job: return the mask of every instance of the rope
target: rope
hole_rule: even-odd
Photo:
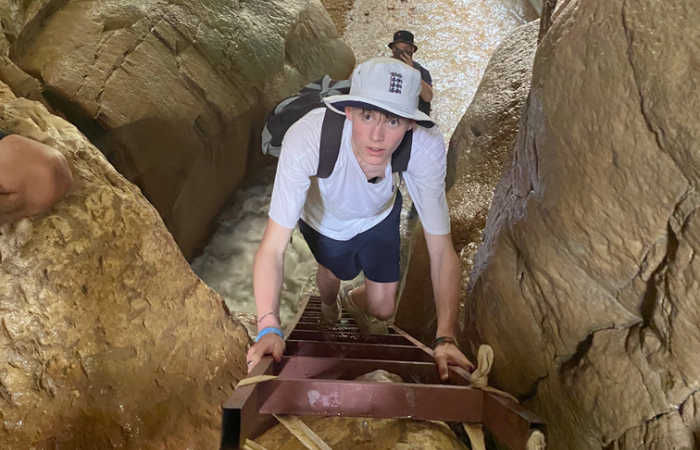
[[[534,430],[530,435],[526,445],[526,450],[546,450],[546,440],[544,434],[539,430]]]
[[[243,446],[243,450],[267,450],[265,447],[257,443],[250,439],[246,439],[246,440]]]
[[[470,442],[472,446],[472,450],[486,450],[484,433],[483,432],[483,426],[480,424],[472,424],[462,423],[463,427],[468,435]]]
[[[259,383],[279,378],[278,376],[270,375],[256,375],[258,376],[248,377],[240,380],[234,389],[245,386]]]
[[[332,448],[327,444],[297,416],[286,416],[273,414],[276,419],[284,426],[309,450],[332,450]]]
[[[492,387],[488,386],[488,376],[493,366],[494,354],[492,347],[483,343],[478,349],[477,358],[477,367],[470,377],[473,386],[484,391],[508,398],[519,404],[519,400],[511,394]]]
[[[286,416],[273,414],[273,416],[305,446],[308,450],[332,450],[332,448],[327,444],[299,418],[295,416]],[[260,383],[279,378],[278,376],[270,375],[258,375],[253,377],[243,378],[236,386],[236,390],[240,387]],[[266,450],[264,447],[247,438],[242,450]]]
[[[494,359],[494,353],[492,347],[488,345],[482,344],[479,348],[477,354],[477,367],[472,373],[470,377],[473,387],[498,395],[506,397],[518,403],[518,400],[510,394],[492,387],[488,386],[488,376],[492,368]],[[468,436],[472,446],[473,450],[486,450],[485,441],[482,424],[473,424],[463,423],[462,425]],[[544,447],[528,447],[527,450],[544,450]]]

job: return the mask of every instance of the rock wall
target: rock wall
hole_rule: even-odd
[[[0,70],[0,77],[20,95],[43,99],[45,103],[77,125],[107,156],[119,171],[138,186],[160,213],[187,258],[192,255],[208,236],[212,219],[246,174],[251,155],[259,160],[259,135],[265,115],[277,101],[298,90],[303,84],[326,73],[336,78],[347,78],[355,62],[351,51],[337,36],[335,27],[319,0],[272,0],[245,2],[126,0],[95,2],[72,0],[22,3],[0,0],[0,13],[10,43],[5,48],[7,68]]]
[[[0,449],[111,448],[143,449],[178,448],[217,448],[220,438],[220,406],[246,371],[244,357],[248,341],[245,329],[230,318],[221,298],[193,274],[158,214],[134,185],[124,179],[74,126],[48,112],[39,102],[15,98],[8,87],[0,82],[0,127],[56,147],[68,158],[76,181],[73,190],[48,213],[0,228]]]
[[[700,249],[700,223],[698,219],[700,168],[700,98],[697,70],[700,65],[700,11],[693,0],[661,3],[652,0],[591,2],[572,0],[563,3],[537,52],[531,91],[516,147],[513,166],[502,179],[493,200],[482,245],[476,258],[467,317],[475,334],[494,347],[496,358],[492,379],[497,385],[519,395],[549,422],[549,449],[697,449],[700,425],[697,408],[700,385],[700,327],[700,261],[695,256]]]

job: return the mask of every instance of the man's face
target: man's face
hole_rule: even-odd
[[[352,107],[345,107],[346,116],[352,123],[352,145],[353,151],[360,162],[370,165],[385,165],[390,159],[392,154],[401,142],[406,132],[415,127],[415,121],[408,119],[387,116],[378,111],[373,111]]]
[[[408,55],[406,56],[412,57],[413,53],[413,46],[407,43],[403,42],[399,42],[392,44],[391,48],[394,58],[398,59],[402,59],[401,56],[402,53]]]

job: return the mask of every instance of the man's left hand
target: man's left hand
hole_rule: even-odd
[[[474,364],[463,354],[455,344],[445,342],[436,346],[434,350],[434,358],[437,365],[441,380],[444,381],[448,379],[449,374],[448,365],[457,365],[470,372],[474,370],[475,368]]]

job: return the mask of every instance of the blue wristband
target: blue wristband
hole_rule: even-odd
[[[258,332],[258,334],[255,340],[255,342],[257,342],[264,336],[271,333],[277,334],[279,336],[284,340],[284,336],[280,328],[274,327],[266,327]]]

